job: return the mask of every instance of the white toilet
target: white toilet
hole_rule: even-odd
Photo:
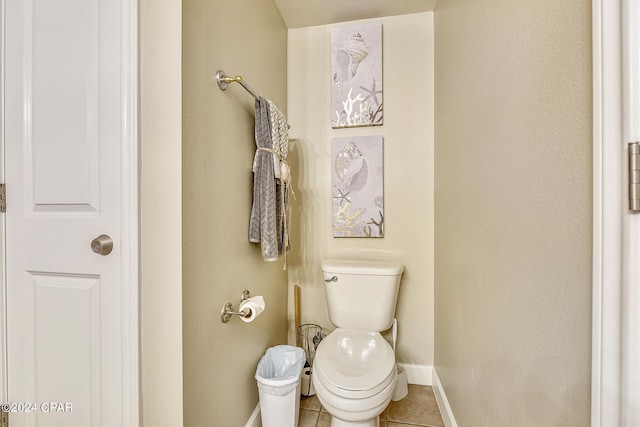
[[[379,416],[389,403],[393,394],[397,376],[394,351],[387,341],[379,333],[390,328],[394,318],[399,286],[404,267],[400,263],[365,261],[325,260],[321,262],[330,320],[337,328],[319,343],[314,360],[312,380],[320,402],[332,417],[331,427],[357,426],[362,427],[379,427]]]

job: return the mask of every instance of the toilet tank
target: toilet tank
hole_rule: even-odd
[[[330,320],[336,327],[372,331],[383,331],[391,327],[394,318],[401,276],[405,268],[401,263],[378,261],[346,260],[323,260],[321,265]]]

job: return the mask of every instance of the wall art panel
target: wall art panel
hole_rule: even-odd
[[[332,128],[338,128],[383,125],[382,44],[382,24],[378,22],[344,27],[336,27],[332,29],[331,37],[332,51]]]
[[[380,238],[384,237],[383,160],[383,136],[357,136],[355,137],[341,137],[332,139],[333,231],[333,237],[365,237]]]

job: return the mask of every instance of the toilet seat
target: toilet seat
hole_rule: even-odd
[[[372,332],[339,328],[324,338],[318,347],[314,361],[313,376],[336,395],[353,399],[362,399],[375,395],[388,386],[395,379],[395,358],[393,350],[387,341],[377,332]]]

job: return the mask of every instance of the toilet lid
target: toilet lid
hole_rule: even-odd
[[[338,328],[322,340],[316,352],[314,363],[314,373],[322,377],[334,387],[345,390],[354,391],[370,390],[388,382],[390,375],[395,368],[395,359],[393,350],[387,341],[377,332],[369,332]]]

